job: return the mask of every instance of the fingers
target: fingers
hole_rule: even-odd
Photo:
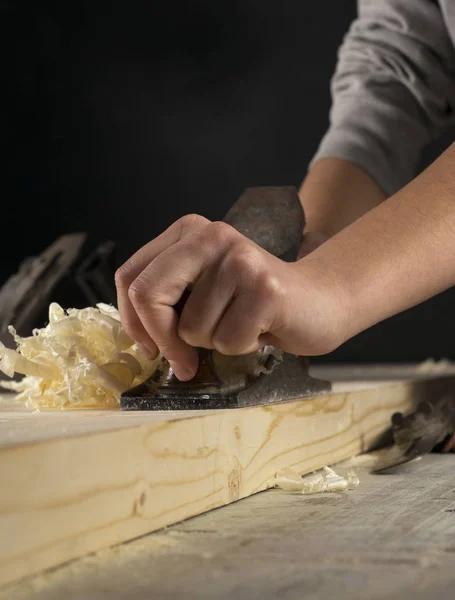
[[[138,343],[152,358],[158,354],[158,347],[144,327],[129,297],[129,290],[131,285],[150,262],[168,248],[190,233],[197,231],[206,226],[209,221],[203,217],[196,215],[187,215],[175,223],[162,234],[136,252],[116,273],[115,278],[117,290],[118,308],[123,326],[128,335]]]
[[[262,284],[258,282],[258,287],[254,286],[249,293],[243,293],[240,289],[238,294],[231,303],[213,333],[212,344],[215,349],[226,355],[238,355],[247,354],[257,350],[267,343],[268,337],[267,333],[273,329],[276,303],[276,290],[271,290],[271,294],[267,293],[267,288],[276,286],[274,282],[267,279],[267,283]]]
[[[163,253],[144,269],[129,287],[128,292],[128,297],[135,314],[149,338],[156,344],[162,354],[166,357],[178,378],[182,380],[188,380],[195,374],[197,367],[197,354],[194,348],[185,343],[178,335],[178,316],[175,307],[188,286],[197,278],[204,265],[187,252],[182,256],[182,249],[177,244]]]
[[[132,297],[133,304],[147,334],[153,339],[160,351],[168,360],[176,376],[183,381],[189,380],[195,375],[198,365],[198,359],[197,350],[180,339],[177,332],[179,318],[173,306],[168,305],[165,301],[151,298],[146,296],[142,297],[133,292]]]
[[[202,231],[197,232],[174,244],[154,259],[131,284],[128,290],[128,298],[144,330],[171,364],[172,368],[179,379],[188,380],[196,374],[198,357],[196,350],[179,336],[178,329],[179,320],[175,308],[185,291],[194,285],[206,270],[218,263],[231,239],[231,228],[227,229],[225,224],[221,227],[215,223],[209,225]],[[199,318],[202,323],[204,316],[200,314]]]
[[[213,349],[212,337],[220,320],[233,299],[236,286],[236,279],[216,264],[203,273],[194,286],[186,302],[179,321],[178,330],[179,337],[191,346]]]
[[[232,246],[220,265],[215,269],[205,272],[195,286],[185,306],[179,325],[179,334],[188,344],[215,349],[224,354],[231,355],[253,352],[264,345],[268,337],[263,334],[273,328],[277,308],[280,303],[280,285],[265,266],[264,253],[249,245],[240,244]]]
[[[146,268],[151,261],[169,247],[188,236],[196,233],[210,224],[209,220],[199,215],[186,215],[174,223],[164,232],[139,250],[119,269],[119,277],[129,278],[131,282]]]

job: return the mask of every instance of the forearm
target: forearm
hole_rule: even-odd
[[[299,263],[302,272],[313,278],[324,278],[326,286],[332,286],[344,304],[346,322],[343,328],[345,340],[384,319],[423,301],[455,284],[455,145],[452,145],[433,165],[399,192],[347,227]]]
[[[324,158],[314,164],[301,186],[300,195],[306,217],[306,231],[310,233],[316,232],[331,237],[386,199],[386,193],[363,170],[350,161],[334,158]]]

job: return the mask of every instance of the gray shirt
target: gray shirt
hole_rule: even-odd
[[[332,103],[329,128],[312,162],[324,157],[336,157],[349,160],[361,167],[390,195],[414,177],[421,152],[427,144],[455,122],[455,0],[358,0],[358,17],[351,26],[339,50],[337,67],[331,83]]]

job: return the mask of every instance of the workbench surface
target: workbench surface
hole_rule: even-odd
[[[85,557],[54,570],[5,588],[0,593],[0,600],[105,600],[142,600],[150,598],[194,600],[208,598],[244,600],[336,599],[341,600],[386,598],[437,600],[453,599],[455,592],[455,459],[453,455],[431,455],[403,467],[394,474],[369,475],[367,456],[351,460],[360,478],[360,487],[347,493],[306,496],[275,490],[264,492],[129,543]]]

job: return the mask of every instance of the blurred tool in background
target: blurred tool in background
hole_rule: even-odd
[[[107,241],[90,249],[85,233],[75,233],[62,236],[38,256],[26,258],[21,264],[17,273],[8,278],[0,290],[0,341],[9,347],[16,347],[7,329],[11,324],[21,336],[30,336],[34,328],[42,327],[46,323],[49,304],[55,301],[66,308],[92,306],[100,302],[116,305],[116,293],[114,281],[115,263],[114,253],[115,247],[113,242]]]

